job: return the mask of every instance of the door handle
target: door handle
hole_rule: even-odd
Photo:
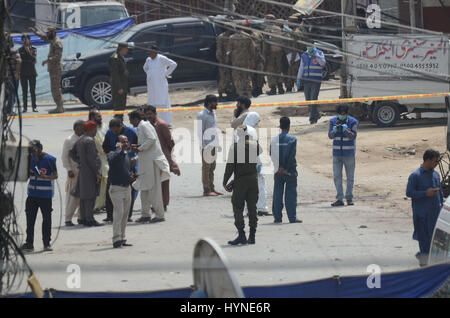
[[[207,51],[211,49],[208,47],[204,48],[200,48],[199,51]]]

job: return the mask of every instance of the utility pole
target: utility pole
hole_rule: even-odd
[[[346,32],[350,29],[355,29],[355,19],[343,15],[347,15],[356,16],[356,0],[341,0],[341,18],[342,40],[343,62],[341,66],[340,96],[340,98],[348,98],[348,91],[346,86],[347,82],[348,74],[347,72],[348,68],[347,66],[348,62],[347,52],[348,50],[346,38]]]
[[[416,26],[416,19],[415,4],[415,0],[409,0],[409,4],[410,18],[410,26],[413,28],[417,27]],[[411,33],[413,33],[415,32],[412,28],[411,31]]]

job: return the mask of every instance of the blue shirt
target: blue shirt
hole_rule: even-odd
[[[43,153],[38,163],[34,155],[31,155],[30,160],[30,169],[31,174],[28,186],[28,196],[35,198],[52,198],[54,194],[54,184],[53,180],[46,180],[36,177],[39,175],[45,175],[49,176],[57,172],[56,163],[56,158],[48,154]]]
[[[296,159],[296,153],[297,139],[295,136],[291,135],[286,132],[282,132],[282,133],[273,139],[270,148],[270,153],[275,169],[275,174],[278,170],[280,166],[288,171],[287,172],[293,176],[297,176],[297,172],[296,168],[297,164]]]
[[[108,176],[110,184],[117,186],[128,186],[131,182],[132,170],[130,157],[123,152],[119,147],[117,149],[108,153],[107,156],[109,167],[109,172]]]
[[[439,174],[435,170],[427,171],[422,166],[415,170],[409,177],[406,191],[406,195],[412,199],[412,203],[413,215],[421,217],[427,217],[432,216],[437,218],[443,205],[443,194]],[[426,197],[426,190],[430,188],[439,188],[441,189],[437,194],[432,197]]]

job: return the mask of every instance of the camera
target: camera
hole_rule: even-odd
[[[336,124],[337,130],[337,132],[342,133],[343,131],[343,123],[338,123]]]

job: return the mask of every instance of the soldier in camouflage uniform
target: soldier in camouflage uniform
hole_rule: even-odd
[[[242,31],[238,31],[232,35],[231,35],[228,48],[227,53],[231,55],[231,60],[232,66],[237,67],[248,69],[254,69],[254,63],[252,59],[255,49],[254,44],[252,40],[249,35]],[[251,96],[251,73],[247,71],[244,71],[232,69],[232,78],[234,86],[236,89],[236,93],[240,96],[245,95],[249,97]]]
[[[306,45],[300,41],[307,42],[306,30],[302,23],[302,17],[300,13],[296,13],[298,14],[291,15],[288,19],[289,22],[301,25],[291,27],[292,31],[289,35],[293,39],[289,43],[289,48],[291,48],[287,54],[291,54],[291,59],[288,63],[288,70],[287,74],[292,78],[285,78],[286,91],[291,92],[294,86],[299,68],[300,67],[301,55],[306,49]],[[299,59],[296,61],[297,54]]]
[[[253,30],[249,33],[253,41],[255,48],[253,59],[255,67],[254,68],[255,70],[263,72],[264,70],[264,66],[265,62],[263,54],[263,47],[264,39],[263,34],[255,30]],[[253,86],[252,93],[253,97],[257,97],[262,94],[263,94],[262,89],[265,83],[264,74],[256,73],[251,74],[252,82],[252,88]]]
[[[128,52],[128,43],[119,43],[117,50],[110,58],[109,62],[110,72],[110,78],[111,88],[113,103],[113,109],[116,111],[120,111],[125,110],[126,106],[127,97],[128,89],[128,79],[129,73],[124,57]],[[118,116],[123,118],[123,115]]]
[[[52,96],[56,105],[56,109],[50,110],[49,113],[63,113],[64,111],[62,93],[61,88],[62,66],[62,59],[63,47],[62,40],[57,36],[56,32],[56,28],[50,26],[47,30],[45,35],[41,34],[38,34],[36,28],[30,28],[30,30],[44,41],[50,44],[48,59],[42,62],[42,65],[48,64],[48,70],[50,78]]]
[[[218,92],[220,97],[222,98],[223,93],[227,93],[227,98],[234,98],[236,93],[233,85],[232,76],[231,77],[232,72],[230,68],[224,67],[219,67],[219,73]],[[231,30],[227,30],[216,37],[217,44],[216,55],[217,60],[220,64],[227,65],[231,64],[229,53],[227,56],[227,51],[230,39],[233,32]]]
[[[266,72],[278,74],[282,75],[285,62],[286,58],[285,53],[283,47],[285,44],[283,40],[278,37],[283,36],[282,27],[279,23],[275,24],[271,23],[266,27],[266,31],[271,33],[277,36],[277,37],[267,36],[263,46],[263,53],[266,63]],[[266,94],[271,95],[276,95],[278,87],[278,94],[284,94],[283,83],[283,78],[279,76],[273,75],[267,75],[268,84],[271,90]],[[267,15],[265,20],[274,20],[269,16],[273,15]]]

